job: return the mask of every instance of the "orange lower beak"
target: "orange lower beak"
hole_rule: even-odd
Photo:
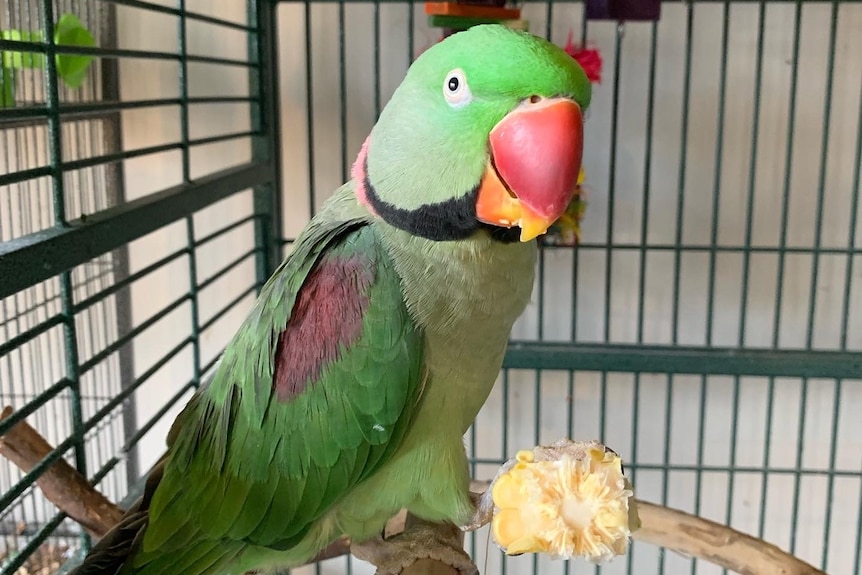
[[[569,99],[555,98],[526,102],[507,115],[495,126],[490,135],[490,156],[479,188],[476,208],[477,218],[484,223],[509,228],[517,226],[521,228],[520,240],[525,243],[544,233],[565,211],[573,196],[581,169],[583,133],[582,115],[579,105]]]

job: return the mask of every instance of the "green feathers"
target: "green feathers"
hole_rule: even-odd
[[[227,349],[211,384],[194,398],[180,416],[180,428],[150,510],[150,519],[141,554],[134,561],[140,573],[156,573],[159,562],[147,563],[166,554],[183,553],[188,545],[202,539],[232,541],[284,550],[297,544],[313,524],[348,490],[379,467],[399,445],[415,409],[423,377],[423,339],[407,312],[391,259],[381,247],[376,229],[359,220],[328,220],[326,213],[316,220],[282,268],[266,286],[256,306]],[[336,357],[323,357],[329,341],[303,352],[312,361],[320,362],[317,378],[289,398],[281,399],[275,382],[284,377],[277,370],[297,369],[296,362],[278,367],[279,337],[303,299],[300,291],[309,288],[312,274],[327,274],[351,261],[372,274],[367,284],[354,281],[352,299],[366,301],[354,342],[339,348]],[[316,293],[311,321],[323,321],[324,306],[340,304]]]
[[[488,155],[488,135],[492,128],[521,101],[534,95],[545,97],[569,96],[586,111],[590,103],[591,85],[582,68],[561,48],[539,37],[497,25],[481,25],[453,35],[421,54],[411,66],[404,80],[382,112],[368,140],[368,170],[381,199],[409,210],[469,193],[481,179]],[[444,93],[450,73],[459,69],[461,101],[447,99]]]
[[[169,435],[169,451],[132,520],[108,540],[106,554],[89,558],[91,573],[100,565],[119,566],[121,553],[131,554],[119,573],[126,575],[225,575],[272,565],[291,567],[307,560],[342,533],[356,538],[373,535],[402,506],[430,518],[457,522],[470,511],[468,465],[461,436],[485,400],[500,368],[509,330],[530,299],[535,261],[535,243],[511,243],[477,219],[477,186],[489,160],[489,131],[525,99],[567,97],[586,109],[590,96],[588,79],[572,58],[545,40],[497,26],[480,26],[454,36],[426,51],[413,65],[382,114],[355,166],[354,179],[340,188],[297,239],[292,252],[265,285],[255,305],[227,347],[211,380],[198,391],[177,419]]]

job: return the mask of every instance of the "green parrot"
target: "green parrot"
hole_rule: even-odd
[[[512,325],[526,307],[532,292],[538,237],[565,212],[576,186],[583,150],[583,113],[590,103],[591,85],[583,70],[564,50],[541,38],[498,25],[481,25],[451,36],[422,53],[411,66],[361,148],[347,183],[340,187],[301,233],[291,253],[267,282],[250,313],[225,350],[214,373],[186,405],[169,432],[167,453],[150,475],[143,496],[116,527],[95,546],[76,575],[225,575],[302,565],[342,535],[359,542],[379,538],[386,522],[403,508],[426,521],[465,525],[475,513],[463,437],[489,394],[499,372]]]

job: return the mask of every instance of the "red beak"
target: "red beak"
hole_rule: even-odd
[[[479,190],[476,209],[479,221],[498,226],[521,228],[520,241],[526,242],[544,233],[565,211],[573,196],[581,166],[583,149],[583,121],[580,106],[568,98],[538,99],[532,98],[505,116],[490,132],[490,157]]]

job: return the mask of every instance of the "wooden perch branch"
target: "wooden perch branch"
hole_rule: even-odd
[[[770,574],[793,575],[828,575],[822,571],[785,552],[773,545],[732,529],[726,526],[673,509],[638,500],[638,510],[643,526],[632,535],[635,539],[676,551],[682,554],[697,557],[742,575],[765,575]]]
[[[113,525],[119,522],[123,515],[123,511],[90,485],[88,481],[73,467],[61,458],[49,467],[36,481],[46,498],[77,522],[94,537],[102,538]],[[0,437],[0,453],[11,461],[26,473],[30,471],[54,449],[41,434],[23,420],[12,427],[4,436]],[[0,422],[8,417],[15,411],[8,405],[0,414]]]
[[[633,535],[635,540],[670,549],[686,556],[696,557],[743,575],[828,575],[823,572],[774,546],[723,525],[676,510],[639,500],[637,504],[642,526]],[[122,518],[123,511],[98,492],[73,467],[60,460],[46,470],[36,482],[50,501],[97,537],[101,537]],[[53,449],[36,430],[22,420],[0,439],[0,453],[26,472],[32,468]],[[402,575],[458,575],[452,568],[434,560],[420,560],[402,571]],[[350,554],[350,542],[343,539],[335,542],[319,553],[313,562]],[[388,522],[386,531],[387,537],[397,535],[410,528],[411,520],[404,511]],[[473,481],[470,489],[479,494],[489,487],[488,481]],[[0,421],[13,413],[8,406],[0,415]]]

